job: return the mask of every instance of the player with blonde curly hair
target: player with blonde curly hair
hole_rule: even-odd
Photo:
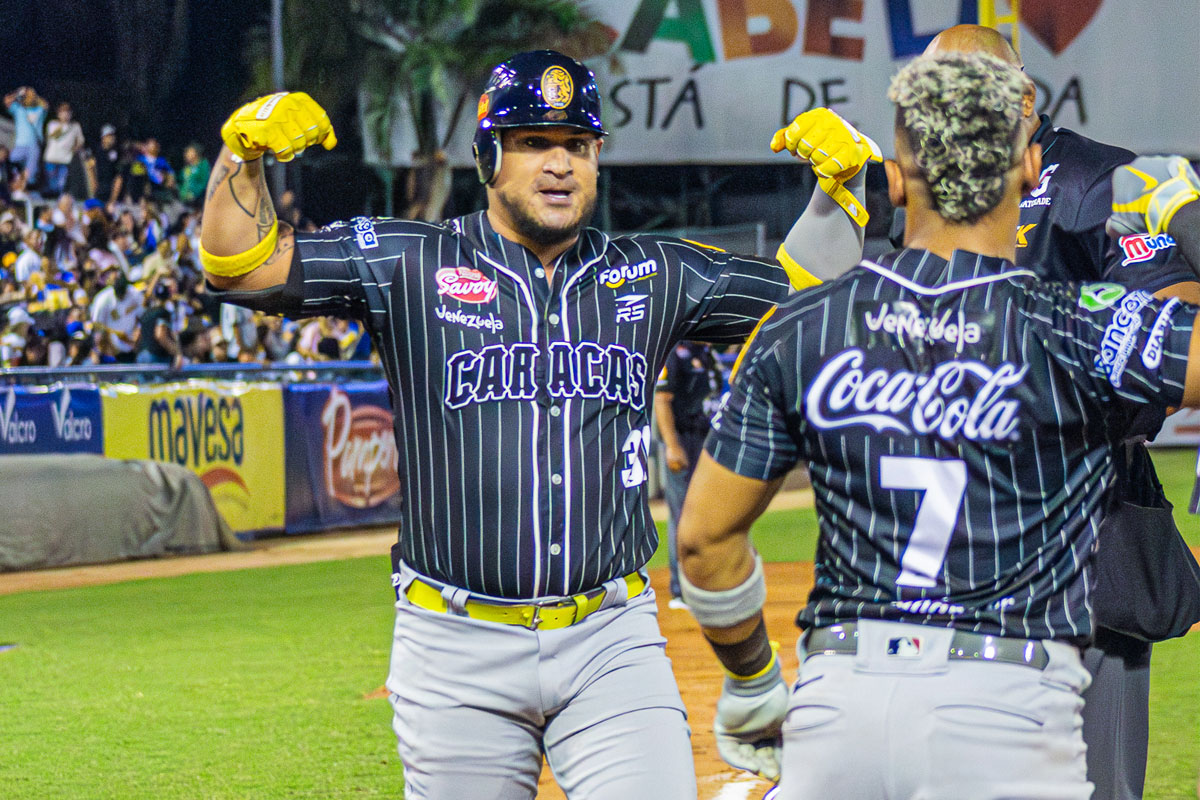
[[[1079,647],[1092,636],[1091,573],[1108,491],[1117,479],[1120,444],[1144,411],[1200,404],[1200,345],[1194,331],[1198,308],[1113,284],[1050,283],[1015,263],[1022,198],[1042,180],[1042,148],[1027,137],[1026,80],[1020,69],[991,54],[950,53],[920,56],[895,76],[889,95],[897,105],[894,160],[885,162],[890,200],[907,211],[904,247],[778,305],[748,343],[691,482],[678,532],[683,596],[728,673],[745,676],[723,691],[717,715],[738,709],[743,750],[783,745],[778,800],[875,800],[879,798],[1085,800],[1091,796],[1080,715],[1089,678]],[[820,524],[812,590],[798,618],[800,673],[789,695],[761,614],[766,592],[762,562],[749,540],[750,527],[799,461],[809,466]],[[787,699],[782,708],[772,700],[781,686]]]

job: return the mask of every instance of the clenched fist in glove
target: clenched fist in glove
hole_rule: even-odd
[[[1131,164],[1119,167],[1113,172],[1112,183],[1113,190],[1112,211],[1107,226],[1111,235],[1121,235],[1145,232],[1156,235],[1167,231],[1171,220],[1181,207],[1200,198],[1200,179],[1185,158],[1178,156],[1138,157]]]
[[[778,660],[775,656],[763,674],[746,679],[727,676],[717,705],[714,727],[718,753],[730,765],[756,774],[771,781],[778,781],[780,775],[781,727],[787,712],[789,696],[788,686],[783,680]]]
[[[861,133],[829,108],[816,108],[797,116],[790,125],[777,131],[772,138],[770,146],[773,152],[788,151],[811,164],[821,189],[831,196],[861,226],[865,226],[869,218],[867,211],[843,184],[859,173],[869,161],[882,161],[882,154],[877,144],[869,137]]]
[[[282,92],[259,98],[239,108],[222,126],[221,137],[232,153],[246,162],[259,158],[266,152],[272,152],[280,162],[290,161],[310,146],[320,143],[328,150],[336,146],[337,140],[326,111],[304,92]]]

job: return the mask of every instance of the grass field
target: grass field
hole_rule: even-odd
[[[0,653],[0,798],[302,798],[395,797],[401,780],[386,700],[369,696],[386,674],[391,616],[387,558],[376,557],[305,565],[197,575],[0,597],[0,642],[18,645]],[[1146,797],[1155,800],[1194,798],[1200,727],[1200,634],[1156,646],[1152,693],[1151,755]],[[812,559],[817,526],[811,510],[768,513],[755,529],[755,541],[769,560]],[[1189,451],[1157,453],[1160,472],[1189,542],[1200,546],[1200,519],[1185,514],[1196,455]]]

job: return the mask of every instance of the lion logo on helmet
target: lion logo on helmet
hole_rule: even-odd
[[[574,88],[572,79],[567,70],[560,66],[551,66],[543,72],[540,83],[541,93],[544,100],[551,108],[558,109],[566,108],[573,98]]]

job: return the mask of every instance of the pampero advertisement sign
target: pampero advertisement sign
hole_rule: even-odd
[[[88,385],[66,385],[60,383],[47,386],[11,386],[0,390],[0,455],[90,453],[99,454],[103,453],[103,433],[100,394],[97,387]]]
[[[398,456],[386,383],[379,381],[316,385],[296,384],[285,387],[284,405],[287,430],[287,533],[298,533],[335,527],[392,523],[399,521],[401,506],[400,482],[397,469]]]
[[[868,132],[891,154],[893,113],[885,94],[890,78],[943,28],[980,19],[975,0],[594,0],[585,6],[604,25],[611,43],[608,52],[587,62],[596,73],[604,102],[603,123],[611,134],[600,157],[603,164],[784,163],[768,146],[772,133],[802,111],[827,105]],[[1151,4],[1126,0],[1021,3],[1018,42],[1026,71],[1038,86],[1038,107],[1058,125],[1140,153],[1171,152],[1200,156],[1200,143],[1193,112],[1200,104],[1200,55],[1194,26],[1179,21],[1195,19],[1196,0],[1159,0]],[[471,166],[472,114],[460,112],[448,153],[455,166]],[[391,150],[403,164],[416,147],[409,123],[395,125]],[[464,107],[473,109],[483,84],[462,88]],[[997,13],[1008,13],[1008,2],[996,0]]]

